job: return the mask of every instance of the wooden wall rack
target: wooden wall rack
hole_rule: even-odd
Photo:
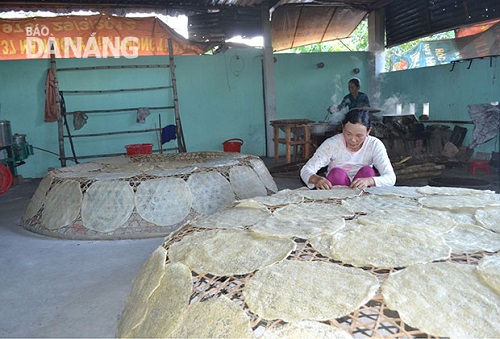
[[[108,113],[120,113],[136,111],[140,108],[147,108],[150,110],[163,110],[170,109],[174,110],[175,118],[177,147],[167,148],[163,148],[161,141],[157,152],[169,151],[186,152],[186,148],[179,111],[174,59],[172,43],[171,39],[168,40],[169,52],[169,65],[125,65],[81,67],[57,68],[54,53],[51,53],[51,68],[54,76],[55,88],[55,99],[58,109],[58,131],[59,157],[62,167],[66,167],[66,161],[69,160],[79,163],[79,159],[97,158],[115,156],[125,154],[123,153],[109,153],[80,156],[77,155],[74,147],[74,138],[97,137],[121,134],[138,133],[148,133],[153,132],[161,135],[162,128],[160,119],[159,128],[136,130],[112,131],[100,133],[76,134],[72,134],[68,125],[67,116],[79,113],[91,114]],[[138,69],[140,68],[169,68],[170,72],[170,82],[165,86],[145,87],[121,89],[79,90],[61,90],[59,87],[57,72],[72,71],[107,70],[112,69]],[[66,111],[64,105],[62,95],[67,94],[89,94],[94,95],[116,93],[143,91],[149,91],[152,90],[172,90],[173,101],[172,105],[166,106],[140,107],[124,107],[113,109],[102,109],[90,110]],[[65,139],[69,140],[72,156],[66,156],[65,145]]]

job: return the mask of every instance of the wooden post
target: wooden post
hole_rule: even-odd
[[[54,80],[54,84],[55,98],[57,109],[58,138],[59,148],[59,152],[61,167],[66,167],[66,160],[64,146],[63,123],[61,112],[61,98],[59,92],[58,80],[57,75],[57,70],[55,56],[53,52],[53,44],[50,48],[51,52],[51,70],[53,74]]]
[[[188,151],[186,149],[185,143],[181,121],[180,116],[178,104],[178,95],[177,91],[175,69],[174,58],[172,40],[171,38],[168,39],[169,53],[169,62],[171,73],[171,77],[173,90],[174,108],[175,113],[176,129],[178,148],[178,152],[181,153]],[[160,130],[162,127],[160,125]]]
[[[276,124],[274,124],[274,151],[275,163],[278,163],[279,159],[279,126]]]
[[[304,139],[305,143],[304,150],[304,159],[305,161],[309,160],[310,155],[311,151],[311,147],[310,128],[311,124],[306,124],[308,125],[304,125]]]
[[[286,162],[288,165],[291,161],[291,143],[290,145],[291,139],[291,126],[288,124],[286,124],[285,127],[285,136],[286,154]]]

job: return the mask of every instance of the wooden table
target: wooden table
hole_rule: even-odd
[[[279,145],[284,144],[286,148],[286,164],[290,164],[292,156],[292,148],[295,160],[309,159],[311,151],[311,147],[310,128],[314,122],[314,121],[307,119],[287,119],[285,120],[274,120],[270,122],[274,129],[274,138],[273,138],[275,150],[275,162],[278,162],[279,158]],[[298,151],[299,147],[303,147],[304,152],[300,159]],[[284,131],[284,137],[280,137],[280,130]]]

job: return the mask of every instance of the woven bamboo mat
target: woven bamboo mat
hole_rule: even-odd
[[[385,304],[379,288],[374,297],[363,306],[346,316],[335,319],[331,319],[325,323],[341,328],[348,332],[355,337],[381,337],[390,338],[413,337],[430,338],[434,337],[408,325],[400,318],[398,312],[388,308]],[[260,336],[267,330],[283,322],[279,319],[271,320],[266,320],[251,312],[245,302],[243,296],[243,288],[248,280],[253,274],[226,276],[216,276],[209,274],[200,275],[192,271],[193,289],[190,301],[191,304],[224,295],[243,308],[249,318],[255,335]],[[288,256],[286,260],[308,261],[322,261],[347,266],[338,261],[333,260],[321,255],[312,247],[308,241],[298,238],[294,238],[298,248]],[[474,265],[488,253],[481,252],[472,254],[453,255],[445,261]],[[187,226],[180,230],[165,241],[163,245],[167,249],[173,243],[179,241],[186,235],[205,230]],[[390,273],[398,269],[389,268],[363,267],[363,269],[375,275],[378,279],[381,287]]]

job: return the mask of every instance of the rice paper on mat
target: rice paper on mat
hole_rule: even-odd
[[[474,266],[444,262],[413,265],[390,275],[382,287],[382,294],[388,307],[399,312],[401,318],[410,325],[435,336],[457,338],[491,338],[498,337],[500,333],[500,296],[482,282],[477,275]]]
[[[256,272],[254,276],[250,278],[243,290],[245,301],[251,311],[268,320],[279,319],[289,322],[307,320],[323,321],[344,316],[352,312],[372,298],[379,286],[377,278],[373,275],[360,269],[317,261],[311,262],[306,262],[285,260],[277,264],[266,267]]]
[[[284,259],[295,249],[296,243],[290,239],[264,235],[249,231],[233,229],[225,230],[207,230],[186,236],[180,241],[172,244],[169,249],[169,259],[174,262],[182,262],[198,274],[208,273],[221,276],[246,274]]]

